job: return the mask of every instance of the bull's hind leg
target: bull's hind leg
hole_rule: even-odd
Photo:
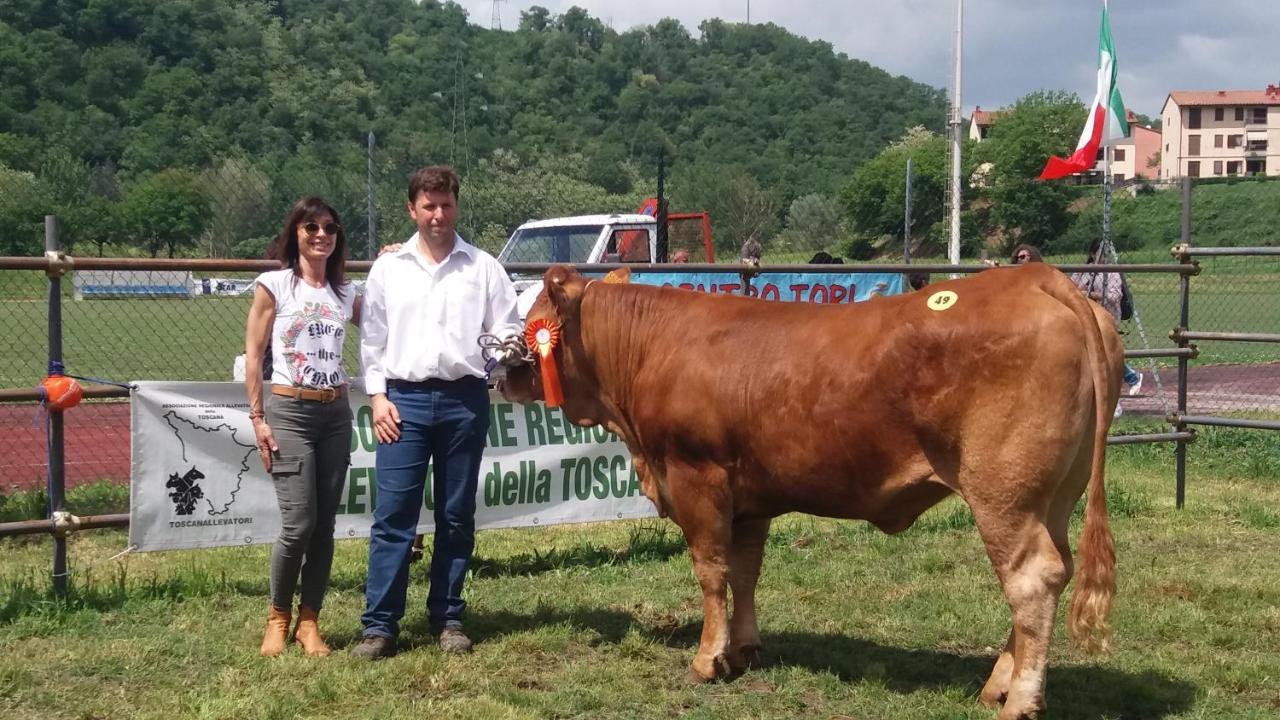
[[[975,509],[975,519],[1012,612],[1013,626],[1010,641],[1001,655],[982,693],[981,700],[990,703],[1005,697],[999,720],[1018,720],[1035,717],[1044,707],[1044,693],[1048,656],[1058,600],[1071,575],[1072,569],[1065,523],[1055,523],[1052,532],[1040,518],[1029,512],[1022,513],[1006,508],[995,514]]]
[[[734,672],[739,672],[758,664],[761,645],[755,608],[755,592],[762,562],[764,545],[769,531],[770,518],[758,519],[738,519],[733,523],[729,575],[733,604],[730,632],[729,664]]]

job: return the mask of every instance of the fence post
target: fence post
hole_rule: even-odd
[[[47,486],[49,517],[51,526],[57,514],[65,511],[65,483],[64,420],[62,412],[46,412],[47,430],[48,482]],[[61,367],[63,357],[62,342],[61,293],[61,271],[55,272],[51,264],[48,274],[48,371]],[[67,563],[65,535],[54,533],[54,548],[52,578],[55,594],[60,597],[65,595],[67,590]],[[60,249],[60,224],[57,216],[45,215],[45,242],[46,258],[52,263]]]
[[[374,158],[375,138],[373,131],[369,131],[367,141],[367,248],[366,253],[369,260],[376,260],[377,246],[377,220],[375,174]]]
[[[668,256],[668,209],[665,194],[665,177],[666,171],[665,152],[660,152],[658,160],[657,195],[655,211],[656,235],[656,257],[652,258],[654,262],[663,263],[667,262]]]
[[[1186,462],[1187,444],[1186,440],[1181,439],[1176,442],[1175,453],[1176,479],[1176,507],[1181,510],[1185,505],[1186,482]],[[1177,410],[1179,421],[1174,428],[1178,432],[1184,432],[1187,426],[1180,421],[1187,411],[1188,369],[1189,365],[1187,356],[1183,354],[1178,357],[1179,378],[1178,383]],[[1191,178],[1182,177],[1182,203],[1181,240],[1184,247],[1190,247],[1191,239]],[[1180,277],[1180,304],[1179,327],[1184,331],[1188,329],[1189,313],[1190,276],[1184,272]],[[1183,348],[1188,347],[1188,341],[1179,333],[1178,347]],[[1181,262],[1191,262],[1190,258],[1184,254]]]

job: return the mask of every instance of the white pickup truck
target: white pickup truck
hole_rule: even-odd
[[[657,224],[654,216],[642,214],[611,214],[564,217],[526,222],[515,230],[498,256],[499,261],[504,263],[650,263],[658,261]],[[519,298],[518,305],[520,316],[525,317],[536,298],[542,277],[515,273],[512,277]],[[707,213],[670,214],[669,221],[702,219],[700,250],[705,250],[706,262],[714,261]],[[670,254],[672,260],[688,262],[688,250],[673,250]]]

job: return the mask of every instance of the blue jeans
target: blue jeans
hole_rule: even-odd
[[[430,629],[435,634],[447,626],[460,626],[465,604],[461,595],[474,544],[476,490],[489,421],[489,393],[482,378],[466,378],[455,381],[430,380],[420,383],[389,381],[387,397],[397,407],[401,420],[401,436],[397,442],[376,446],[376,503],[370,537],[365,611],[362,617],[363,635],[396,638],[405,609],[410,553],[423,500],[428,464],[432,469],[435,528],[427,606]]]
[[[1134,385],[1140,380],[1140,373],[1135,370],[1126,364],[1124,366],[1124,383],[1130,386]]]

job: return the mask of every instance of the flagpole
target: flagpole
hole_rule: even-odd
[[[1111,161],[1111,149],[1109,131],[1111,123],[1110,115],[1116,110],[1111,107],[1110,96],[1107,100],[1108,109],[1102,129],[1103,171],[1103,201],[1102,224],[1102,239],[1099,249],[1099,256],[1094,261],[1116,262],[1118,259],[1112,242],[1111,233],[1112,184]],[[1103,295],[1105,299],[1111,279],[1111,273],[1105,273],[1103,277]],[[1103,0],[1104,10],[1104,15],[1108,20],[1109,27],[1109,0]],[[1116,60],[1113,55],[1112,62]]]

